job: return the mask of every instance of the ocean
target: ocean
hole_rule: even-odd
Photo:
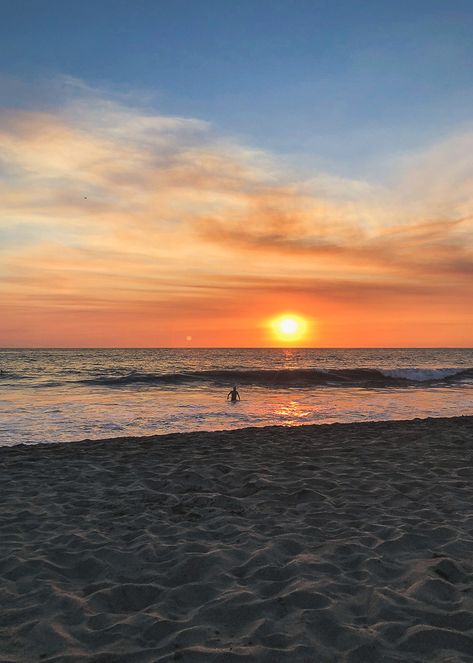
[[[444,416],[473,415],[473,349],[2,349],[0,353],[0,446],[69,441],[202,430],[232,429],[250,426],[288,425]],[[226,395],[233,385],[237,385],[241,398],[237,403],[227,402]]]

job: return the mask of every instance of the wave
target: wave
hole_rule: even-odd
[[[26,377],[14,372],[0,369],[0,380],[17,380],[26,379]]]
[[[79,381],[83,384],[116,387],[132,385],[169,385],[211,383],[222,386],[249,385],[278,388],[291,387],[309,387],[324,386],[371,387],[375,388],[413,386],[423,383],[438,384],[448,384],[454,382],[473,381],[473,368],[437,368],[433,369],[419,368],[387,369],[361,368],[339,369],[305,369],[229,369],[193,371],[161,374],[157,373],[142,373],[134,372],[119,376],[100,376]]]
[[[465,378],[473,374],[473,369],[447,368],[433,368],[429,369],[423,368],[405,368],[401,369],[383,370],[382,373],[387,377],[405,379],[411,381],[420,382],[440,380],[465,374]]]

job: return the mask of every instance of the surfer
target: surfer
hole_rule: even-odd
[[[235,402],[238,400],[240,400],[240,396],[236,386],[234,386],[232,390],[228,393],[227,397],[227,401],[230,397],[231,402]]]

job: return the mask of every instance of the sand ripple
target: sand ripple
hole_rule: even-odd
[[[256,429],[0,450],[1,481],[0,526],[0,661],[92,662],[227,661],[362,663],[473,661],[473,418]]]

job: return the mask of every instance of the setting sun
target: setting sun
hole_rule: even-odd
[[[294,314],[283,314],[274,319],[271,323],[272,330],[275,336],[279,341],[292,342],[302,340],[306,335],[308,325],[306,319]]]

